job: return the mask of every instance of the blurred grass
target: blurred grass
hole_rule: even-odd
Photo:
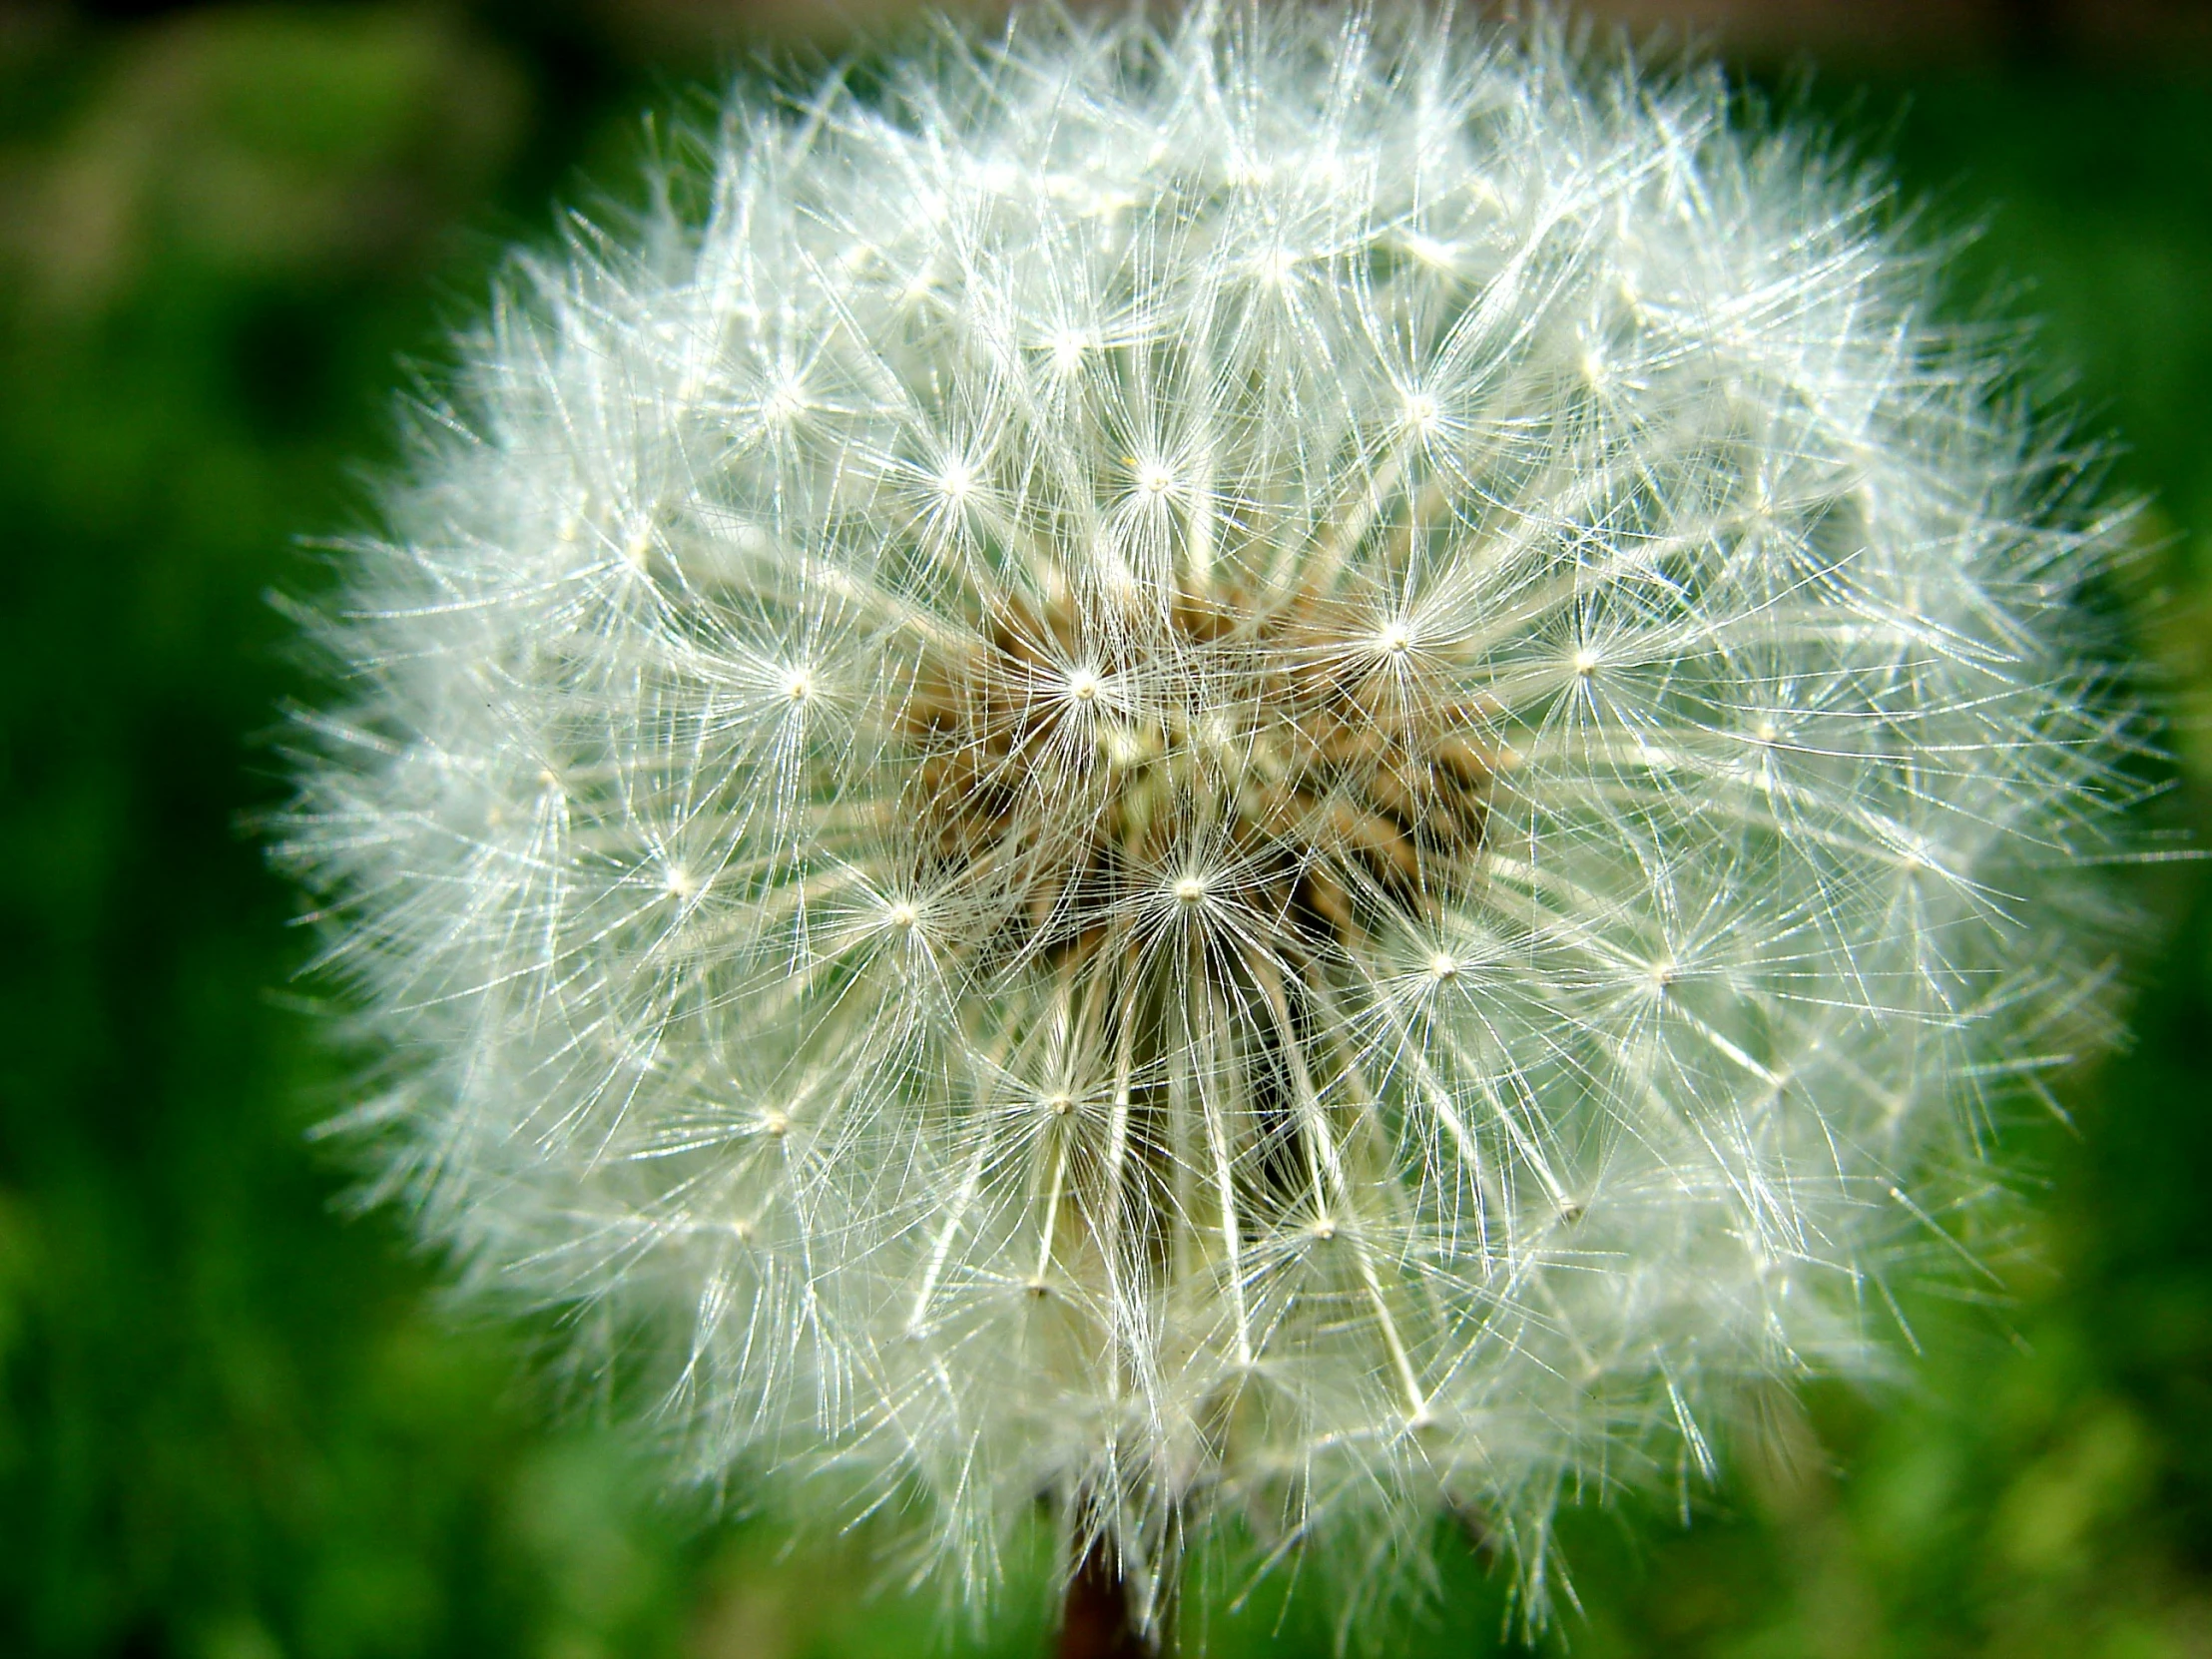
[[[365,510],[351,464],[384,456],[395,358],[437,352],[440,322],[469,314],[500,239],[544,235],[578,165],[613,182],[658,91],[566,11],[227,8],[99,26],[56,12],[0,13],[0,1652],[58,1656],[708,1655],[769,1659],[914,1652],[931,1598],[861,1597],[870,1540],[792,1554],[772,1519],[714,1523],[655,1492],[647,1459],[580,1401],[553,1410],[504,1334],[455,1324],[390,1217],[341,1215],[343,1176],[304,1139],[343,1083],[284,989],[302,943],[240,819],[282,792],[267,737],[281,699],[304,692],[262,591],[318,580],[293,535],[351,527]],[[2007,1312],[1932,1319],[1926,1362],[1888,1396],[1817,1392],[1804,1417],[1783,1409],[1685,1531],[1667,1500],[1566,1517],[1582,1612],[1563,1621],[1576,1655],[2003,1655],[2130,1659],[2212,1654],[2212,926],[2197,866],[2176,863],[2134,879],[2161,931],[2138,951],[2138,1043],[2075,1090],[2078,1132],[2027,1126],[2041,1268]],[[2200,67],[1992,64],[1814,94],[1848,129],[1874,131],[1942,226],[1990,217],[1958,268],[1960,293],[2021,283],[2048,364],[2073,366],[2090,426],[2124,433],[2120,485],[2155,493],[2169,533],[2137,601],[2142,642],[2173,678],[2183,772],[2155,827],[2207,835],[2212,696],[2212,76]],[[1441,1597],[1388,1638],[1390,1652],[1469,1655],[1498,1645],[1503,1589],[1454,1535],[1437,1542]],[[1270,1585],[1245,1606],[1207,1578],[1187,1615],[1219,1654],[1326,1652],[1325,1610]],[[986,1652],[1038,1652],[1045,1614],[1032,1571],[1010,1591]]]

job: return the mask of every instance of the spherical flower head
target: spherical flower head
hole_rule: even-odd
[[[918,1507],[951,1576],[982,1592],[1007,1531],[1046,1496],[1076,1552],[1105,1550],[1151,1621],[1185,1540],[1227,1532],[1364,1578],[1443,1508],[1477,1516],[1539,1589],[1561,1495],[1709,1462],[1732,1400],[1771,1380],[1879,1367],[1902,1270],[1968,1245],[1978,1132],[2003,1089],[2079,1047],[2097,1004],[2051,885],[2108,814],[2118,717],[2062,643],[2072,592],[2118,538],[2069,500],[2068,461],[2027,426],[1988,347],[1931,321],[1929,268],[1883,227],[1877,190],[1790,135],[1736,131],[1718,78],[1591,68],[1556,31],[1203,7],[1176,24],[1024,14],[996,45],[951,34],[865,99],[832,83],[793,107],[741,92],[636,223],[516,264],[325,632],[351,676],[351,708],[322,718],[288,853],[329,902],[334,957],[394,1072],[371,1107],[387,1179],[485,1292],[580,1312],[600,1362],[641,1370],[700,1474],[775,1468],[842,1504]]]

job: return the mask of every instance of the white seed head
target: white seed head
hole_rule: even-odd
[[[515,269],[389,507],[389,547],[361,557],[327,632],[356,703],[315,722],[289,857],[340,920],[333,955],[409,1076],[381,1114],[388,1179],[487,1294],[602,1312],[570,1329],[649,1386],[704,1477],[756,1462],[858,1507],[903,1488],[973,1592],[1041,1492],[1078,1540],[1104,1533],[1144,1596],[1217,1518],[1267,1551],[1306,1539],[1352,1584],[1378,1578],[1440,1506],[1478,1513],[1539,1586],[1560,1494],[1703,1463],[1716,1420],[1762,1381],[1879,1367],[1892,1277],[1972,1237],[1977,1133],[2002,1087],[2100,1034],[2053,875],[2110,818],[2118,712],[2065,646],[2071,593],[2120,537],[2069,497],[2067,457],[2023,424],[2001,363],[1929,316],[1929,262],[1896,242],[1868,185],[1787,134],[1735,131],[1721,78],[1586,67],[1542,21],[1514,32],[1204,5],[1179,24],[1028,15],[1000,48],[954,39],[872,96],[732,105],[729,119],[629,252],[596,236]]]

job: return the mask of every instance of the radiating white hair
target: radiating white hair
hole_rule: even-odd
[[[2066,874],[2103,835],[2132,719],[2065,639],[2077,589],[2125,537],[2083,501],[2073,457],[2025,416],[1993,340],[1931,320],[1932,262],[1885,228],[1880,187],[1789,132],[1734,129],[1719,76],[1593,66],[1558,30],[1202,5],[1179,22],[1025,12],[993,43],[949,31],[865,96],[835,81],[790,106],[741,92],[635,225],[517,261],[321,632],[349,676],[344,710],[318,718],[285,852],[327,902],[334,962],[394,1069],[367,1106],[388,1180],[474,1286],[602,1316],[574,1326],[643,1366],[700,1472],[775,1466],[849,1504],[926,1502],[947,1571],[984,1591],[1007,1530],[1044,1495],[1076,1548],[1110,1548],[1148,1620],[1184,1541],[1226,1517],[1267,1553],[1324,1538],[1333,1569],[1366,1576],[1445,1506],[1481,1517],[1537,1598],[1561,1495],[1709,1463],[1728,1400],[1764,1380],[1871,1372],[1900,1323],[1889,1281],[1917,1257],[1970,1249],[1990,1108],[2101,1033],[2101,975],[2067,939]]]

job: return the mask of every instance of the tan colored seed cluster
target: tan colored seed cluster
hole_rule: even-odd
[[[1272,605],[1238,592],[1185,588],[1132,626],[1122,617],[1108,639],[1073,601],[1010,604],[982,622],[965,652],[925,662],[901,711],[900,727],[918,763],[902,811],[946,875],[1011,874],[1022,900],[993,943],[1024,954],[1085,955],[1101,946],[1105,916],[1119,901],[1163,883],[1185,904],[1206,900],[1210,869],[1231,871],[1238,902],[1305,971],[1373,935],[1386,919],[1412,920],[1462,885],[1484,838],[1496,759],[1474,706],[1438,693],[1405,626],[1376,622],[1373,608],[1302,591]]]

